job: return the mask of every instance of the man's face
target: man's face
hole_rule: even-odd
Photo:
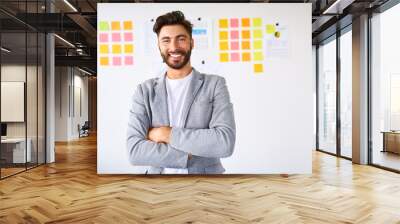
[[[182,25],[168,25],[162,27],[159,34],[158,39],[158,43],[161,55],[164,61],[170,68],[177,69],[181,69],[190,61],[191,51],[193,47],[192,40],[189,34]]]

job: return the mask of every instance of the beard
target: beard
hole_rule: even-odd
[[[170,68],[175,69],[180,69],[184,67],[189,61],[191,56],[191,49],[187,51],[181,50],[178,49],[173,52],[166,53],[160,52],[163,60]],[[182,58],[183,55],[183,60],[176,63],[172,56],[169,55],[171,54],[180,54]]]

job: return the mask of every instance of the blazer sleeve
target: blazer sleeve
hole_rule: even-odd
[[[140,84],[133,95],[131,108],[129,112],[129,117],[127,133],[127,147],[129,156],[129,160],[132,165],[160,167],[177,168],[187,168],[188,153],[177,150],[167,144],[154,142],[147,139],[148,132],[150,125],[150,119],[145,108],[143,91]]]
[[[171,132],[170,141],[170,145],[177,149],[178,149],[196,156],[218,158],[228,157],[232,155],[234,149],[236,134],[233,106],[230,100],[229,93],[227,88],[225,78],[220,77],[216,84],[213,100],[213,110],[211,120],[208,129],[199,129],[179,128],[173,127]]]

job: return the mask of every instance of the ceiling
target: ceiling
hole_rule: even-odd
[[[168,0],[68,0],[67,4],[64,0],[47,0],[48,4],[46,10],[46,0],[0,0],[0,28],[2,32],[7,34],[2,36],[2,46],[6,46],[14,50],[14,54],[19,54],[34,53],[36,48],[35,43],[29,43],[27,51],[25,53],[25,38],[21,38],[21,32],[27,28],[32,31],[47,32],[55,32],[60,37],[76,46],[74,47],[59,38],[55,38],[56,50],[56,65],[73,65],[82,67],[95,72],[96,70],[96,35],[97,13],[97,3],[146,3],[153,2],[160,3],[183,2],[219,2],[242,3],[247,2],[262,3],[312,3],[312,29],[313,43],[315,44],[334,33],[338,26],[338,21],[341,20],[340,26],[345,26],[351,23],[352,17],[379,6],[389,0],[340,0],[339,4],[335,4],[335,0],[250,0],[252,1],[236,0],[227,1],[219,0],[192,1]],[[323,12],[330,8],[329,13]],[[47,13],[52,8],[53,13]]]

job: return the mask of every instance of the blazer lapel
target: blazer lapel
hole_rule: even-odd
[[[157,115],[159,122],[164,125],[170,125],[169,116],[168,106],[167,95],[165,79],[165,73],[162,74],[157,80],[157,81],[154,87],[155,93],[155,99],[154,99],[156,110],[154,107],[153,110],[153,116]]]
[[[188,114],[190,110],[190,108],[200,88],[203,83],[203,75],[193,68],[193,76],[191,80],[188,88],[187,95],[184,102],[181,120],[181,125],[182,123],[185,128],[186,126],[186,122]]]

